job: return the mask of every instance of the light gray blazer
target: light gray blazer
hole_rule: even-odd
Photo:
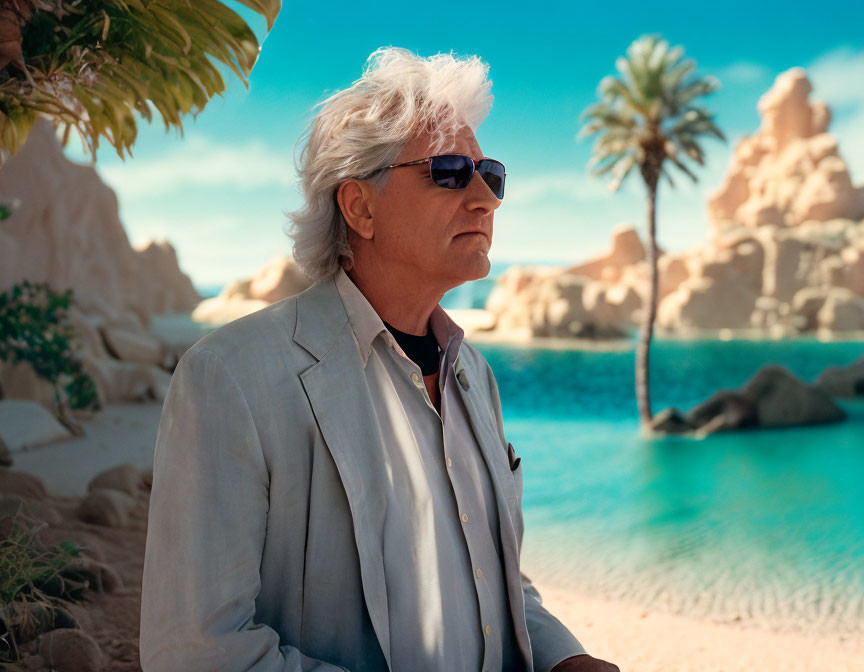
[[[326,278],[302,292],[228,324],[202,338],[180,359],[168,390],[157,436],[142,587],[140,657],[143,672],[194,672],[216,670],[270,672],[347,670],[354,672],[389,670],[390,640],[381,535],[386,513],[388,470],[361,361],[343,305],[332,278]],[[519,567],[522,533],[522,465],[510,471],[497,384],[487,362],[475,348],[464,341],[455,365],[462,383],[458,388],[489,469],[497,499],[507,587],[518,642],[528,671],[546,672],[561,659],[585,651],[571,633],[541,605],[539,594]],[[402,615],[422,622],[423,612]]]

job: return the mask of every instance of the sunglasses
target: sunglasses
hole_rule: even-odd
[[[374,175],[381,171],[398,167],[420,165],[428,163],[430,177],[437,186],[449,189],[463,189],[468,186],[476,171],[499,200],[503,199],[505,178],[505,167],[501,162],[491,159],[483,159],[476,161],[469,156],[457,154],[445,154],[379,168],[371,173],[367,177]]]

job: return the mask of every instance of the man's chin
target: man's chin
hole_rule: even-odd
[[[491,263],[485,253],[478,252],[476,256],[471,259],[466,261],[461,267],[462,271],[459,275],[463,282],[467,282],[482,279],[488,276],[491,269]]]

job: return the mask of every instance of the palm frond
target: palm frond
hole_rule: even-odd
[[[707,135],[726,140],[710,113],[694,104],[694,100],[719,90],[720,82],[712,76],[702,77],[695,76],[696,62],[685,58],[683,47],[671,47],[659,34],[643,35],[629,45],[625,55],[616,59],[615,67],[620,77],[607,76],[602,79],[597,90],[599,101],[587,107],[579,117],[583,124],[576,139],[596,134],[589,169],[601,164],[602,175],[616,167],[610,186],[614,191],[634,165],[639,165],[646,180],[652,175],[665,178],[674,186],[671,176],[662,165],[667,158],[693,180],[697,175],[683,162],[686,157],[701,166],[706,162],[699,140]]]
[[[7,67],[0,70],[0,154],[14,155],[37,115],[50,117],[56,126],[65,125],[64,146],[71,127],[76,130],[95,161],[100,136],[108,140],[122,159],[130,151],[137,134],[136,112],[150,122],[150,105],[159,112],[167,130],[173,126],[183,133],[182,120],[186,114],[198,115],[214,95],[222,95],[226,85],[216,64],[226,65],[249,88],[248,78],[261,52],[257,38],[241,16],[218,0],[42,0],[22,32],[25,67],[20,74]],[[237,0],[266,19],[269,32],[281,8],[281,0]],[[15,112],[18,108],[30,110],[30,116]]]

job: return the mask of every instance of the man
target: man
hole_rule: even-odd
[[[447,289],[488,274],[493,213],[503,198],[504,166],[484,158],[473,133],[492,103],[484,63],[440,54],[425,60],[398,48],[375,52],[361,80],[325,101],[311,128],[300,171],[306,206],[292,215],[295,259],[315,283],[305,291],[229,324],[201,339],[179,362],[166,398],[157,439],[142,592],[141,662],[144,672],[390,670],[394,672],[532,670],[538,672],[609,671],[619,668],[589,656],[571,633],[541,605],[539,593],[518,568],[523,527],[521,462],[505,439],[497,384],[486,361],[438,304]]]

